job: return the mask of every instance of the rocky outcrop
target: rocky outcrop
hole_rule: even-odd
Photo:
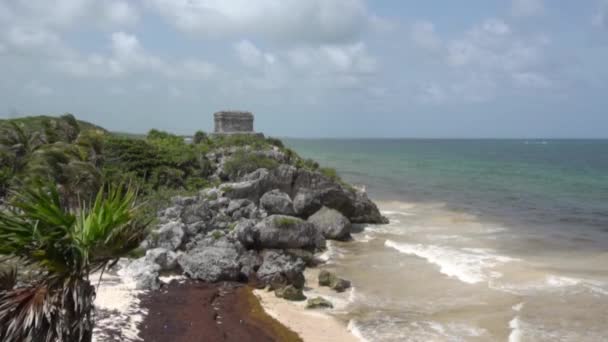
[[[329,308],[329,309],[333,308],[333,304],[329,301],[321,297],[315,297],[317,298],[312,298],[307,300],[306,307],[308,309],[325,309]]]
[[[133,262],[126,269],[142,288],[158,288],[158,273],[166,271],[181,271],[188,277],[208,282],[246,280],[275,290],[278,296],[292,300],[303,300],[304,274],[305,267],[316,265],[319,261],[313,254],[325,247],[325,239],[345,240],[350,237],[351,223],[382,223],[387,222],[366,194],[318,172],[283,164],[273,170],[259,169],[243,176],[235,175],[235,181],[200,191],[196,196],[179,196],[172,199],[171,206],[157,213],[159,224],[142,246],[148,249],[146,256]],[[276,148],[264,151],[256,151],[250,148],[231,147],[218,149],[206,155],[213,167],[216,181],[224,178],[222,166],[226,159],[244,148],[248,153],[259,154],[282,163],[288,162],[293,157]],[[350,286],[350,282],[323,271],[318,282],[337,291],[344,291]],[[310,301],[310,307],[331,307],[331,303],[316,298]]]
[[[337,292],[343,292],[351,286],[350,281],[337,277],[336,275],[328,271],[324,270],[319,273],[318,279],[318,284],[321,286],[325,286],[329,287]]]
[[[326,239],[343,240],[350,239],[351,223],[346,217],[336,210],[324,207],[307,219],[311,223],[323,234]]]
[[[276,297],[285,299],[291,301],[301,301],[306,300],[306,298],[302,291],[302,289],[297,288],[293,286],[290,285],[285,287],[281,288],[275,290],[275,295]]]
[[[270,287],[272,289],[281,288],[288,285],[292,285],[297,288],[303,288],[305,281],[303,273],[305,269],[305,263],[299,258],[283,252],[282,251],[263,251],[263,262],[258,271],[257,272],[257,279],[265,285]]]
[[[178,221],[171,221],[160,226],[158,230],[152,233],[149,239],[150,243],[150,247],[157,247],[162,248],[173,251],[179,248],[182,244],[184,240],[184,224]]]
[[[367,196],[364,191],[348,188],[319,173],[286,165],[282,165],[271,171],[260,169],[243,177],[240,182],[224,184],[223,189],[227,197],[234,199],[241,199],[246,198],[258,204],[264,194],[270,191],[277,190],[288,195],[293,201],[294,212],[298,217],[306,218],[325,206],[339,211],[353,223],[386,223],[387,219],[382,216],[377,207]]]
[[[234,249],[230,249],[213,247],[205,247],[207,248],[196,249],[182,255],[178,260],[179,264],[182,268],[185,274],[191,278],[208,282],[227,281],[235,281],[239,279],[240,270],[240,266],[238,262],[239,256]]]
[[[255,225],[248,223],[240,224],[236,229],[236,233],[237,237],[242,244],[249,248],[258,249],[314,249],[324,247],[325,240],[322,235],[314,225],[301,219],[295,217],[280,215],[273,215],[264,219]]]
[[[260,205],[267,213],[271,215],[275,214],[284,215],[289,215],[291,216],[295,214],[292,201],[288,194],[287,194],[276,189],[268,192],[263,195],[260,200]]]
[[[169,271],[174,270],[177,266],[177,262],[178,254],[172,251],[162,248],[149,249],[151,250],[146,251],[145,259],[147,262],[156,264],[160,267],[160,271]]]

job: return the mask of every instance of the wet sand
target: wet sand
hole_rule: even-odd
[[[299,302],[291,302],[276,297],[273,292],[265,290],[255,290],[254,293],[259,299],[262,306],[268,314],[286,326],[300,335],[305,342],[360,342],[360,339],[350,332],[346,324],[340,321],[330,314],[331,310],[325,309],[312,310],[305,308],[305,301]],[[313,268],[308,268],[305,272],[306,281],[304,293],[308,298],[322,297],[333,303],[335,309],[339,310],[343,310],[348,300],[349,292],[338,294],[328,288],[319,287],[317,283],[319,269]]]

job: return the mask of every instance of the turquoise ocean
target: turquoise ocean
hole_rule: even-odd
[[[435,140],[413,139],[285,139],[287,145],[304,157],[316,159],[323,166],[336,168],[345,180],[364,187],[392,223],[385,225],[358,227],[350,243],[331,243],[326,256],[327,266],[353,281],[353,291],[334,301],[341,303],[333,313],[364,341],[608,341],[608,140]]]

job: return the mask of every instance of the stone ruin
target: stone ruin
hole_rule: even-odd
[[[214,134],[255,134],[253,125],[254,117],[251,112],[237,111],[221,111],[214,114],[215,129]]]

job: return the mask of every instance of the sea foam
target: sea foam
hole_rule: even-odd
[[[494,278],[500,278],[502,274],[491,269],[503,263],[517,260],[509,257],[493,254],[491,250],[485,249],[471,248],[459,249],[434,245],[398,243],[391,240],[386,240],[385,246],[395,249],[402,253],[410,255],[414,255],[424,259],[440,267],[440,272],[450,277],[454,277],[465,283],[474,284]]]

